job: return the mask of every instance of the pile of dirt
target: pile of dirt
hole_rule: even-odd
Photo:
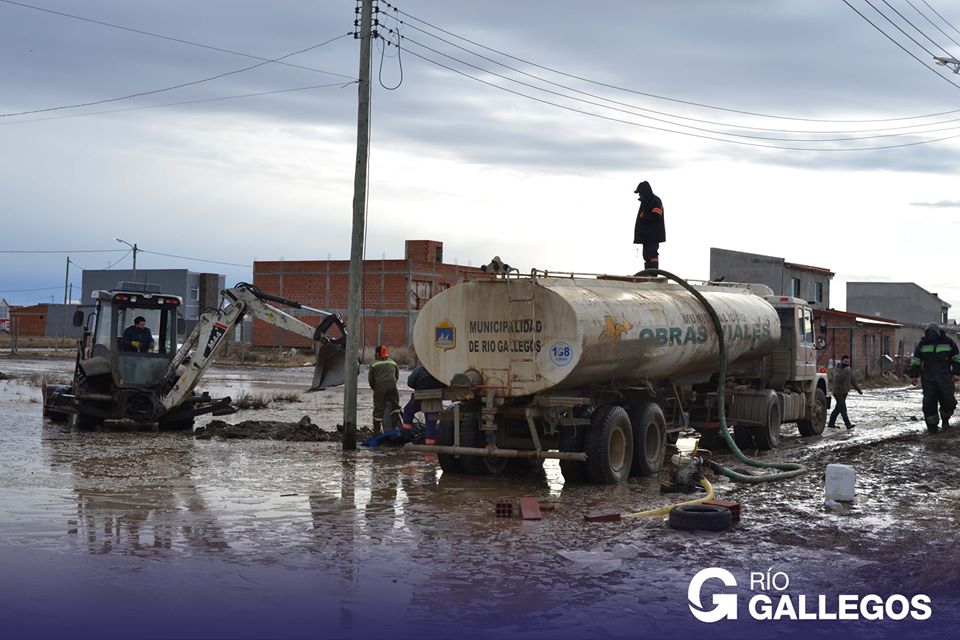
[[[297,423],[263,420],[248,420],[233,425],[220,420],[214,420],[194,431],[194,437],[198,439],[210,439],[215,438],[236,439],[271,440],[299,442],[339,442],[342,438],[342,425],[337,425],[337,431],[326,431],[312,422],[309,416],[305,416]],[[357,436],[358,440],[363,440],[373,435],[369,429],[358,429]]]

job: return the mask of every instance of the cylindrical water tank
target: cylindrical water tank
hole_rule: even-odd
[[[542,277],[468,281],[450,288],[431,299],[421,311],[414,327],[414,342],[418,357],[433,376],[448,384],[454,375],[471,369],[481,372],[486,386],[498,387],[503,396],[522,396],[555,389],[569,389],[587,385],[626,384],[715,371],[718,363],[718,342],[711,319],[696,298],[680,286],[660,279],[637,281],[631,279]],[[727,363],[762,357],[773,350],[780,340],[780,326],[776,311],[767,301],[744,286],[703,285],[698,288],[716,310],[725,329]]]

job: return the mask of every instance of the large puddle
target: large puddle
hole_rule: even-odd
[[[960,429],[928,438],[919,422],[920,394],[914,389],[875,390],[849,400],[854,432],[827,430],[823,438],[805,441],[785,427],[782,448],[765,460],[800,460],[811,470],[797,479],[770,485],[736,485],[724,479],[716,482],[718,496],[742,503],[742,524],[721,534],[670,530],[661,518],[585,524],[583,515],[597,511],[636,511],[679,499],[661,495],[655,478],[637,478],[619,486],[565,486],[555,461],[534,476],[491,478],[443,475],[432,457],[388,448],[342,453],[337,442],[194,439],[191,434],[122,430],[75,432],[41,419],[40,392],[25,376],[66,372],[71,364],[2,359],[0,370],[18,378],[0,382],[0,560],[0,625],[17,625],[39,637],[70,633],[75,637],[404,637],[427,633],[430,638],[485,634],[491,637],[642,637],[642,632],[690,623],[686,591],[692,575],[705,567],[724,567],[740,575],[771,569],[789,574],[795,593],[933,593],[936,619],[959,622],[960,561],[956,559],[960,505]],[[294,394],[308,387],[312,370],[217,369],[204,387],[214,394]],[[327,390],[227,417],[230,422],[253,419],[298,422],[304,415],[331,432],[341,420],[341,390]],[[823,468],[831,461],[857,468],[857,502],[839,512],[823,507]],[[541,522],[494,518],[495,502],[524,495],[537,496],[547,509]],[[360,424],[369,418],[371,393],[361,388]],[[861,620],[848,628],[869,635],[872,627]],[[756,637],[771,635],[770,627],[760,627]],[[727,453],[716,458],[739,467]]]

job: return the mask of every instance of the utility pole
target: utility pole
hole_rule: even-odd
[[[363,276],[363,267],[362,263],[366,209],[367,175],[368,170],[371,57],[372,11],[373,0],[362,0],[360,23],[360,42],[361,48],[358,89],[358,121],[350,267],[349,272],[348,307],[348,329],[345,371],[343,429],[342,447],[344,451],[355,450],[357,446],[357,393],[359,370],[359,338],[362,332],[361,303],[361,288]]]
[[[64,289],[64,297],[62,319],[62,338],[65,342],[67,330],[66,324],[68,297],[69,274],[70,262],[70,258],[67,256],[66,263],[66,269]]]

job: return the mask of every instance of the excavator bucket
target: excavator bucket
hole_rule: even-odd
[[[309,391],[314,391],[331,387],[343,385],[345,380],[345,351],[343,347],[336,344],[329,343],[320,345],[312,385]]]

